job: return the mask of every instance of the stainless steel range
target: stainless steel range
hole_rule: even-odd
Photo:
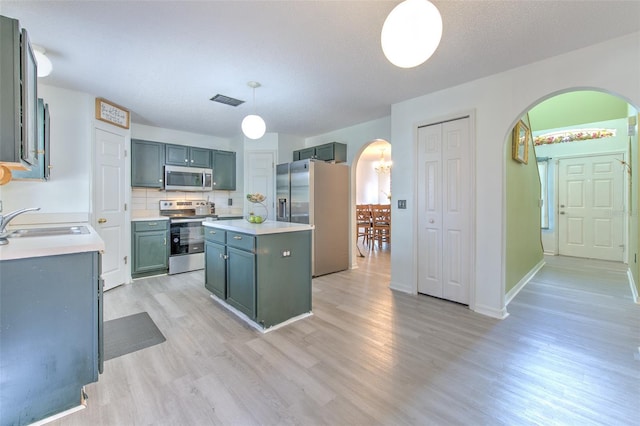
[[[204,200],[190,200],[186,201],[160,200],[160,215],[170,217],[170,243],[169,274],[174,274],[196,270],[204,269],[204,229],[202,222],[206,220],[217,220],[215,213],[215,205]]]

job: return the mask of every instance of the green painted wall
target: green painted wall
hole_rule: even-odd
[[[593,91],[577,91],[555,96],[533,107],[529,112],[529,116],[533,131],[539,130],[560,128],[601,121],[626,118],[628,114],[628,104],[620,98],[605,93]]]
[[[511,138],[505,145],[506,177],[506,219],[507,223],[506,244],[505,293],[507,293],[544,258],[540,234],[540,209],[538,203],[540,196],[540,182],[536,159],[531,140],[529,146],[529,160],[527,165],[512,160],[511,148]],[[523,119],[527,124],[528,120],[526,115]]]

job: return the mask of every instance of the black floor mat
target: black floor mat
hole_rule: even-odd
[[[150,317],[147,312],[144,312],[132,315],[107,321],[104,324],[104,361],[146,348],[163,342],[166,340],[164,336]]]

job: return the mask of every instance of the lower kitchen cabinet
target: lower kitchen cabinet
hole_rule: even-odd
[[[160,274],[168,272],[169,247],[168,243],[169,237],[169,220],[150,220],[148,221],[132,221],[132,277],[137,278],[145,276]]]
[[[251,226],[244,220],[205,222],[206,255],[205,268],[205,287],[225,303],[241,312],[263,329],[268,328],[300,315],[311,312],[311,230],[301,230],[260,234],[237,232],[245,224]]]
[[[100,256],[98,252],[74,253],[0,261],[0,374],[1,380],[0,425],[27,425],[80,405],[82,388],[88,384],[97,381],[101,363],[102,315],[101,303],[102,291],[102,281],[100,277]]]
[[[205,243],[205,263],[207,266],[205,272],[205,287],[214,294],[221,299],[226,299],[226,245],[207,241]]]

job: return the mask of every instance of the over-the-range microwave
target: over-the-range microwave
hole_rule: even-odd
[[[189,167],[165,165],[165,175],[164,179],[165,185],[164,189],[167,191],[213,191],[213,169]]]

